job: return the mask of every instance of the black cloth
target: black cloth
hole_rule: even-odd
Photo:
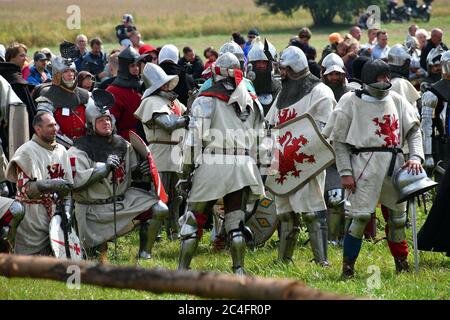
[[[100,82],[97,87],[99,89],[106,90],[106,89],[110,84],[111,86],[114,81],[115,81],[116,77],[112,77],[105,79]]]
[[[176,86],[174,90],[178,95],[178,100],[186,106],[188,101],[189,95],[189,91],[195,89],[195,83],[193,79],[192,75],[187,74],[183,67],[172,62],[166,60],[159,65],[164,70],[167,75],[179,75],[179,82],[177,86]]]
[[[315,76],[320,79],[321,77],[321,68],[319,64],[316,61],[312,60],[308,60],[308,66],[311,73]]]
[[[196,55],[195,54],[195,58],[193,62],[188,61],[183,57],[179,60],[178,64],[186,70],[186,73],[192,75],[193,79],[197,81],[197,80],[202,78],[202,73],[204,69],[204,65],[200,57]]]
[[[445,252],[450,258],[450,203],[448,200],[448,196],[450,192],[450,170],[447,170],[443,178],[440,183],[438,191],[432,207],[427,219],[418,234],[418,249],[425,251]]]
[[[74,143],[75,147],[87,153],[88,157],[93,161],[106,163],[108,156],[114,154],[118,156],[121,160],[125,156],[127,149],[127,143],[125,139],[118,135],[114,134],[107,137],[94,134],[95,135],[89,135],[78,138]]]
[[[81,70],[90,72],[92,75],[96,76],[97,80],[99,80],[97,76],[102,72],[103,72],[107,63],[107,61],[106,54],[102,52],[100,55],[94,55],[93,53],[89,52],[87,54],[83,56],[83,59],[81,65]]]
[[[136,31],[136,27],[134,26],[132,26],[126,27],[122,24],[115,26],[116,34],[117,38],[119,43],[120,44],[122,40],[130,38],[128,36],[128,34],[129,32]]]
[[[33,119],[36,113],[36,105],[32,97],[31,93],[34,87],[34,86],[25,81],[22,76],[20,67],[12,63],[5,62],[0,64],[0,75],[4,77],[10,84],[13,90],[21,101],[25,104],[28,112],[29,128],[30,138],[34,134],[34,130],[32,125]],[[0,130],[0,137],[2,141],[3,150],[5,151],[5,155],[9,158],[8,148],[8,144],[9,140],[8,137],[7,124],[2,122]]]
[[[430,41],[432,40],[428,40],[426,45],[422,51],[421,52],[420,63],[421,67],[425,70],[429,70],[427,68],[427,57],[430,51],[434,48],[436,48],[436,46]],[[447,46],[443,43],[441,41],[441,45],[444,50],[448,50]]]

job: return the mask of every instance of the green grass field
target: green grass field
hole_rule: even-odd
[[[329,247],[329,259],[332,267],[324,268],[318,267],[311,261],[312,255],[309,245],[304,245],[308,235],[303,231],[300,236],[300,240],[294,255],[294,262],[290,264],[273,263],[277,256],[277,233],[262,247],[246,254],[246,268],[248,273],[255,276],[296,279],[305,282],[308,286],[325,291],[360,297],[368,297],[378,299],[403,300],[412,299],[450,299],[450,259],[439,253],[420,252],[420,272],[417,276],[413,273],[396,274],[394,264],[385,240],[375,243],[371,241],[364,241],[360,257],[356,265],[357,276],[348,282],[340,279],[342,256],[342,248]],[[154,294],[142,291],[109,289],[86,285],[82,285],[79,291],[68,289],[64,283],[46,280],[12,279],[0,277],[0,299],[61,299],[65,300],[80,299],[154,300],[159,299],[199,299],[195,296],[176,294]],[[192,269],[227,273],[231,273],[231,259],[227,251],[214,253],[209,242],[210,233],[206,232],[191,265]],[[154,260],[144,261],[141,266],[147,268],[161,267],[172,270],[176,269],[180,242],[170,242],[163,237],[163,241],[156,244],[154,251]],[[112,263],[122,265],[137,265],[136,256],[138,248],[138,231],[118,239],[118,259]],[[378,223],[378,239],[383,237],[384,222],[382,216],[378,214],[381,219]],[[376,271],[380,271],[379,286],[372,286]],[[419,227],[424,223],[424,215],[419,213]],[[408,229],[408,236],[411,252],[411,229]],[[109,258],[112,259],[113,244],[110,244]],[[413,267],[413,257],[410,253],[409,262]]]

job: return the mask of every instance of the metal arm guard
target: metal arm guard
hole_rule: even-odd
[[[169,115],[167,114],[161,114],[154,118],[153,121],[156,125],[165,131],[169,133],[171,133],[177,129],[182,128],[186,128],[189,123],[189,118],[184,116],[178,116],[174,114]]]
[[[76,189],[76,191],[78,191],[82,189],[84,189],[100,181],[106,177],[111,171],[111,167],[108,166],[104,163],[98,162],[91,175],[88,181],[82,186]]]
[[[432,154],[432,122],[433,112],[438,102],[438,98],[432,92],[428,91],[423,94],[422,99],[422,115],[421,128],[423,132],[423,141],[424,151],[426,158],[424,165],[426,168],[433,167],[433,160],[431,156]]]
[[[29,188],[27,192],[28,196],[33,199],[39,198],[42,194],[47,193],[57,193],[63,195],[61,196],[65,196],[71,191],[72,187],[66,180],[62,179],[45,179],[47,180],[33,181],[29,182]]]

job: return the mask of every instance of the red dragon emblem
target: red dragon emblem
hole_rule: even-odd
[[[385,145],[382,147],[389,147],[394,146],[394,147],[399,145],[399,136],[397,132],[399,128],[399,122],[395,115],[384,115],[381,123],[379,118],[374,118],[373,121],[378,128],[374,133],[380,137],[384,136]]]
[[[61,165],[57,163],[50,165],[47,166],[48,173],[51,179],[63,178],[65,174],[65,172]]]
[[[121,184],[124,181],[126,173],[125,165],[125,161],[123,159],[119,167],[115,169],[114,173],[114,177],[117,184]],[[111,183],[113,182],[111,177]]]
[[[297,113],[294,109],[289,110],[289,108],[287,108],[279,111],[278,116],[278,123],[275,125],[277,126],[284,123],[288,121],[296,118],[298,114]]]
[[[276,151],[275,156],[275,161],[278,162],[279,167],[278,169],[280,177],[275,179],[277,183],[282,185],[286,179],[287,175],[290,173],[295,177],[299,177],[301,170],[296,169],[296,163],[302,164],[306,162],[311,164],[316,162],[314,155],[308,155],[300,151],[301,147],[308,144],[308,140],[302,135],[297,138],[293,137],[292,133],[289,131],[277,140],[282,147]]]

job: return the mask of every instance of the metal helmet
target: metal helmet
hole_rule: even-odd
[[[399,199],[396,203],[400,203],[424,193],[438,185],[439,184],[429,178],[424,170],[420,173],[415,175],[411,173],[408,173],[408,168],[402,168],[397,171],[394,177],[394,184],[397,189],[399,193]]]
[[[237,58],[239,61],[244,62],[245,58],[244,52],[240,46],[235,42],[233,41],[231,41],[226,43],[220,48],[219,52],[219,56],[224,54],[228,52],[234,54]]]
[[[178,75],[167,75],[163,69],[159,66],[155,64],[151,63],[147,63],[144,68],[143,73],[143,78],[145,85],[146,83],[147,88],[143,95],[142,99],[143,99],[151,95],[165,84],[169,82],[169,91],[173,90],[177,85],[179,81]]]
[[[76,76],[77,72],[75,64],[72,60],[64,58],[60,56],[56,56],[52,61],[52,83],[58,86],[63,86],[71,90],[73,90],[77,85]],[[73,70],[75,74],[73,81],[68,82],[63,79],[63,73],[69,69]]]
[[[237,57],[233,54],[229,52],[227,52],[223,54],[219,56],[219,57],[216,61],[216,67],[227,69],[240,69],[240,63]]]
[[[441,59],[442,73],[446,75],[450,75],[450,50],[448,51],[446,51],[442,54]]]
[[[326,75],[332,72],[338,71],[337,72],[345,74],[344,65],[342,58],[338,55],[334,53],[329,53],[323,60],[321,65],[324,69],[324,70],[323,74]]]
[[[267,56],[265,52],[265,45],[264,43],[259,36],[254,39],[252,43],[252,47],[249,52],[247,57],[249,62],[258,61],[268,61],[270,60]],[[265,40],[267,43],[268,49],[270,53],[272,59],[276,59],[276,55],[277,55],[276,49],[269,41]]]
[[[178,48],[175,45],[169,44],[168,45],[164,45],[161,49],[158,56],[158,64],[160,64],[165,61],[170,61],[176,64],[178,64],[179,56],[179,52]]]
[[[115,127],[115,120],[114,116],[110,113],[109,109],[114,105],[115,101],[114,96],[110,93],[101,89],[97,89],[92,92],[92,98],[88,102],[85,110],[86,126],[89,134],[95,134],[95,123],[97,119],[103,116],[109,116],[111,120],[113,128]]]
[[[378,77],[383,76],[388,76],[390,79],[390,69],[388,64],[382,60],[377,59],[375,60],[370,60],[365,63],[362,69],[362,74],[361,79],[363,83],[363,87],[365,92],[369,95],[379,99],[382,99],[388,95],[392,84],[387,82],[378,82]]]
[[[437,47],[432,49],[429,53],[427,57],[427,66],[430,67],[435,65],[440,64],[440,60],[442,55],[445,51],[440,45]]]
[[[147,54],[139,55],[138,51],[132,47],[128,46],[119,53],[118,58],[118,64],[119,64],[118,68],[117,77],[113,84],[126,88],[132,88],[136,89],[140,87],[140,79],[139,75],[132,75],[129,70],[129,66],[139,61],[143,58],[147,56]]]
[[[388,57],[388,64],[396,66],[403,66],[407,61],[411,61],[411,57],[407,50],[407,48],[400,44],[396,44],[389,50]]]
[[[294,46],[290,46],[282,51],[279,63],[280,66],[285,68],[290,67],[296,74],[308,68],[308,64],[306,56],[300,48]]]

